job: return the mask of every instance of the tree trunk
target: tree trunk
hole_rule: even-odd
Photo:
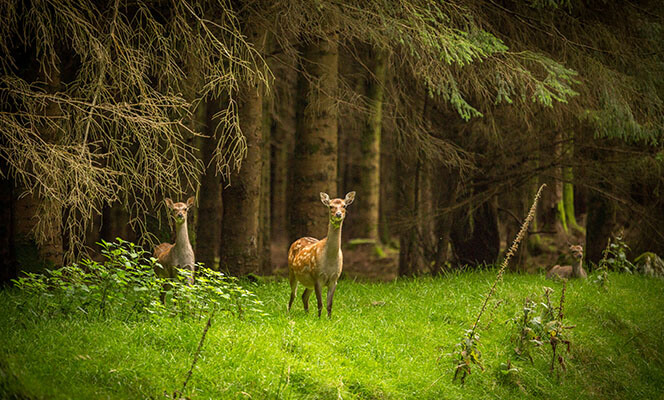
[[[294,149],[294,140],[296,128],[296,111],[297,81],[298,77],[296,61],[293,57],[283,58],[282,63],[275,63],[274,72],[279,78],[274,81],[274,111],[270,161],[271,189],[270,187],[271,207],[270,215],[271,221],[271,242],[278,250],[271,261],[277,268],[287,265],[287,251],[289,243],[289,236],[288,203],[290,162]]]
[[[320,238],[326,234],[328,218],[327,213],[320,201],[319,192],[326,192],[333,198],[342,195],[337,192],[337,157],[338,143],[336,94],[338,82],[338,51],[335,34],[331,34],[329,40],[319,40],[306,46],[303,53],[302,68],[306,76],[299,76],[298,95],[296,143],[293,164],[293,176],[291,188],[291,241],[303,236],[314,236]]]
[[[399,276],[412,276],[423,270],[423,247],[421,241],[421,224],[422,206],[421,197],[422,193],[421,188],[426,175],[423,171],[425,167],[419,157],[421,149],[415,148],[410,151],[401,151],[397,159],[396,174],[398,178],[396,182],[397,202],[399,212],[397,217],[399,228],[399,261],[398,272]],[[419,98],[423,101],[414,108],[418,112],[420,109],[425,121],[429,115],[428,98],[424,92]]]
[[[459,187],[457,175],[452,171],[445,169],[441,166],[440,169],[441,173],[434,175],[433,182],[436,189],[435,194],[436,215],[434,219],[435,223],[435,231],[437,243],[436,250],[435,261],[432,268],[432,274],[439,274],[444,271],[445,266],[449,261],[449,256],[448,252],[450,241],[450,237],[453,219],[453,212],[449,209],[456,201]]]
[[[576,220],[574,201],[574,172],[572,166],[565,166],[562,171],[563,185],[563,198],[565,219],[567,223],[568,228],[578,232],[583,232],[583,228],[581,228]],[[573,142],[571,142],[565,146],[565,156],[568,164],[571,164],[574,159],[574,147]],[[570,135],[573,137],[573,131]]]
[[[565,218],[567,222],[568,228],[579,231],[583,231],[576,220],[574,202],[574,186],[572,182],[574,178],[573,170],[572,167],[565,167],[563,170],[563,178],[565,181],[563,185],[563,200],[564,204]]]
[[[400,209],[397,195],[398,193],[397,186],[391,182],[397,183],[400,178],[397,171],[398,165],[398,158],[395,141],[396,132],[393,131],[381,136],[381,155],[380,159],[381,165],[381,175],[380,199],[380,223],[379,232],[382,243],[396,248],[396,243],[393,236],[396,233],[393,224]]]
[[[229,274],[239,276],[251,273],[259,273],[261,264],[259,247],[260,207],[263,147],[262,128],[263,89],[261,84],[252,82],[243,82],[240,86],[238,93],[238,113],[240,125],[247,144],[247,155],[239,172],[233,174],[229,187],[223,189],[223,199],[224,203],[223,212],[222,234],[220,252],[221,268],[226,270]],[[258,51],[262,52],[265,36],[265,32],[257,23],[247,23],[247,35],[248,39]]]
[[[477,265],[485,263],[490,264],[496,262],[500,248],[500,240],[498,227],[497,208],[495,200],[490,200],[478,206],[472,213],[467,209],[457,212],[451,235],[453,246],[457,260],[462,265]]]
[[[397,175],[401,178],[395,181],[397,193],[398,193],[399,212],[397,217],[399,228],[399,253],[398,276],[414,276],[420,269],[420,264],[421,258],[418,253],[417,240],[418,242],[418,205],[417,201],[419,189],[419,181],[420,169],[419,162],[414,163],[410,163],[405,160],[399,159],[397,166]],[[411,164],[417,164],[415,167]]]
[[[261,275],[268,275],[272,273],[271,259],[270,254],[270,243],[271,223],[270,213],[271,209],[270,202],[270,179],[271,175],[270,168],[271,167],[270,156],[271,150],[269,144],[271,140],[272,120],[270,113],[271,103],[270,99],[264,98],[262,114],[263,115],[262,128],[262,139],[263,143],[261,156],[262,160],[261,182],[260,209],[259,247],[261,262]]]
[[[367,94],[369,106],[369,110],[366,123],[359,141],[361,156],[358,161],[359,185],[357,189],[358,194],[362,200],[362,206],[356,210],[357,217],[353,218],[358,228],[354,231],[361,237],[379,241],[378,227],[380,220],[380,211],[379,207],[380,197],[380,152],[382,117],[383,93],[386,70],[386,57],[381,51],[372,51],[372,74],[367,81]]]
[[[422,257],[421,268],[418,273],[430,272],[432,263],[434,263],[436,258],[437,248],[436,230],[434,214],[435,214],[433,180],[433,172],[430,164],[426,164],[421,169],[419,178],[420,182],[417,202],[419,206],[417,207],[418,221],[418,242],[419,252]]]
[[[89,223],[87,231],[85,235],[85,248],[86,255],[95,258],[99,255],[97,243],[101,240],[101,234],[102,214],[93,214],[91,221]],[[92,252],[88,251],[92,249]]]
[[[560,162],[562,151],[562,135],[557,133],[551,138],[552,142],[545,142],[541,153],[545,158],[548,153],[551,158],[549,162],[553,161],[553,166],[550,170],[550,174],[541,177],[541,182],[547,184],[549,189],[543,192],[538,209],[538,222],[537,226],[539,230],[547,232],[554,232],[559,239],[564,236],[567,230],[564,211],[563,194],[562,169]],[[553,152],[550,146],[553,146]]]
[[[598,264],[603,255],[602,253],[607,245],[615,224],[615,208],[613,204],[601,194],[590,189],[588,205],[588,211],[586,225],[586,236],[585,257],[587,262]]]
[[[198,206],[195,210],[197,219],[196,227],[195,256],[196,261],[202,263],[208,268],[219,269],[219,260],[218,262],[221,231],[221,222],[222,205],[220,177],[215,172],[215,166],[211,164],[218,141],[216,130],[217,124],[213,117],[219,108],[219,101],[211,100],[201,104],[205,115],[205,124],[204,131],[208,137],[197,137],[197,143],[202,161],[206,166],[205,173],[201,178],[197,198]]]
[[[15,245],[14,241],[15,237],[14,214],[12,198],[14,190],[13,185],[13,180],[6,176],[8,169],[4,160],[0,160],[0,164],[5,178],[0,178],[0,285],[7,284],[18,276],[18,269],[15,257]]]
[[[100,231],[100,238],[109,241],[113,241],[118,237],[119,237],[125,240],[134,240],[133,233],[129,226],[129,215],[122,203],[117,202],[109,206],[105,206],[102,211],[102,225]]]

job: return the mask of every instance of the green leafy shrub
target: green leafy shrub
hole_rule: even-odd
[[[457,344],[453,354],[455,365],[455,371],[453,380],[460,378],[461,383],[465,384],[465,378],[472,373],[471,367],[473,364],[478,366],[483,372],[484,370],[481,359],[481,353],[479,349],[479,335],[476,331],[469,329],[461,342]]]
[[[633,263],[628,260],[627,255],[630,249],[624,240],[621,232],[612,239],[610,238],[606,247],[603,251],[603,257],[600,261],[599,266],[600,269],[604,268],[611,271],[622,271],[630,273],[636,272],[637,268]]]
[[[518,387],[525,392],[525,390],[522,385],[520,376],[521,372],[521,368],[515,366],[508,358],[507,362],[501,362],[496,372],[497,378],[501,383],[514,385]]]
[[[241,287],[236,279],[197,264],[195,285],[188,285],[190,270],[180,269],[175,279],[161,278],[155,274],[155,268],[162,268],[160,264],[138,245],[118,238],[115,242],[100,241],[103,263],[86,258],[79,263],[53,270],[47,270],[45,274],[28,273],[14,281],[16,288],[29,296],[17,296],[15,300],[19,306],[34,315],[43,316],[82,314],[91,319],[105,318],[111,315],[124,320],[138,320],[159,316],[178,316],[182,318],[199,318],[213,310],[226,311],[242,317],[246,312],[262,314],[261,303],[252,292]]]
[[[170,288],[166,290],[164,306],[167,312],[183,317],[192,316],[199,318],[215,309],[221,311],[225,311],[241,318],[247,313],[255,315],[263,315],[262,304],[254,293],[240,285],[237,278],[228,276],[220,272],[205,267],[201,264],[196,264],[195,285],[188,284],[191,273],[188,269],[179,269],[175,280],[168,280],[166,284]]]
[[[558,346],[565,345],[569,353],[571,342],[567,332],[575,326],[564,325],[564,315],[563,311],[565,296],[566,285],[564,281],[559,306],[554,307],[549,296],[554,290],[545,286],[544,291],[544,300],[537,302],[526,297],[522,311],[519,315],[515,316],[512,320],[516,328],[516,332],[513,336],[513,341],[516,345],[514,351],[519,358],[529,360],[532,365],[534,351],[548,343],[551,350],[551,362],[550,371],[553,372],[557,361],[562,370],[566,370],[566,363],[564,357],[558,351]]]

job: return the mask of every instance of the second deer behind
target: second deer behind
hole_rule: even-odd
[[[302,298],[305,311],[308,311],[308,302],[312,289],[315,291],[318,308],[318,314],[320,318],[322,307],[322,287],[327,286],[327,307],[328,317],[331,317],[333,298],[337,283],[343,267],[343,255],[340,247],[341,241],[341,227],[346,215],[346,207],[354,201],[355,192],[349,192],[344,199],[338,198],[331,200],[328,194],[320,192],[320,197],[323,204],[329,208],[328,236],[321,240],[311,237],[304,237],[297,240],[290,246],[288,255],[289,277],[291,289],[291,294],[288,306],[289,312],[296,295],[298,282],[305,286]]]
[[[572,253],[577,260],[573,265],[563,265],[565,266],[557,265],[553,266],[546,274],[547,279],[561,279],[578,278],[585,279],[587,278],[587,274],[583,267],[583,247],[580,245],[571,245],[570,249]]]
[[[187,220],[187,215],[188,211],[194,204],[194,197],[190,197],[186,203],[179,202],[174,204],[170,198],[165,198],[165,203],[170,210],[176,226],[176,240],[174,244],[167,243],[163,243],[155,247],[154,252],[154,256],[163,267],[163,270],[156,272],[163,277],[174,278],[177,276],[175,268],[186,268],[190,270],[191,274],[189,278],[189,283],[193,285],[194,267],[195,259],[194,252],[188,237]]]

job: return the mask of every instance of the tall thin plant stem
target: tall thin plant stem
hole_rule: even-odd
[[[192,375],[195,366],[198,360],[208,331],[211,326],[212,320],[216,311],[216,307],[211,313],[208,318],[206,325],[204,329],[196,351],[193,359],[192,364],[183,383],[182,388],[179,393],[176,392],[173,397],[176,398],[183,394],[190,379]]]
[[[524,238],[529,226],[535,215],[537,203],[541,196],[541,192],[547,184],[542,184],[537,192],[530,210],[519,231],[504,259],[497,275],[490,289],[485,298],[479,313],[469,335],[472,338],[479,324],[481,317],[485,310],[490,299],[494,293],[498,282],[501,280],[505,270],[508,265],[510,260],[517,250],[520,243]]]

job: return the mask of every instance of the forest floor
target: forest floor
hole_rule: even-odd
[[[475,364],[464,385],[453,381],[454,365],[449,355],[471,325],[495,276],[495,269],[433,278],[400,279],[387,283],[364,283],[347,279],[341,280],[337,289],[332,318],[317,318],[314,311],[306,315],[299,300],[290,314],[285,313],[289,290],[286,279],[260,279],[250,287],[261,298],[266,315],[240,320],[227,314],[215,317],[183,399],[396,399],[529,398],[557,399],[578,398],[662,398],[664,378],[664,280],[611,272],[605,288],[591,280],[569,282],[565,295],[564,312],[570,346],[569,353],[561,344],[557,352],[565,359],[566,371],[556,363],[556,372],[550,372],[551,350],[547,343],[533,350],[533,363],[515,355],[516,320],[520,319],[526,297],[542,302],[543,287],[553,288],[552,301],[557,305],[562,283],[547,281],[540,275],[506,274],[480,324],[483,372]],[[121,314],[88,321],[82,314],[49,319],[17,306],[19,293],[0,291],[0,398],[31,399],[110,399],[167,398],[182,386],[207,319],[163,318],[139,322],[126,322]]]

